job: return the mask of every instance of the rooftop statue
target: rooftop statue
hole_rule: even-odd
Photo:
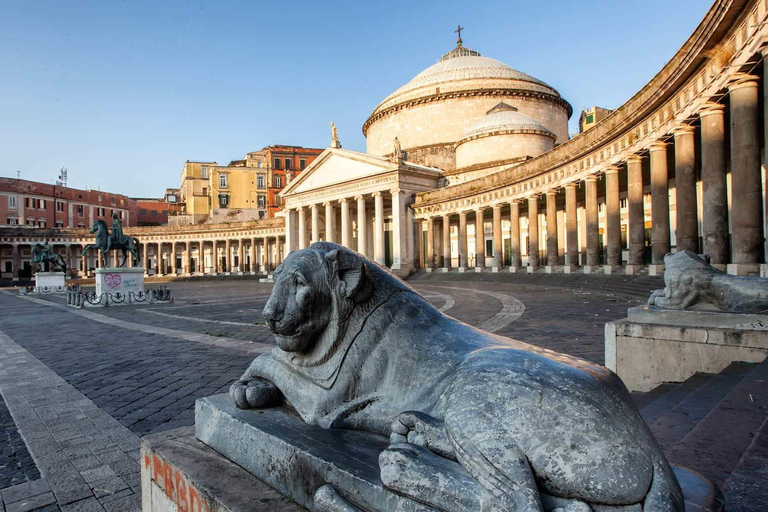
[[[332,143],[336,143],[339,141],[338,137],[337,128],[334,122],[331,122],[331,127]]]
[[[140,260],[137,249],[139,242],[137,238],[128,236],[123,233],[121,221],[115,212],[113,212],[112,232],[110,234],[107,224],[102,220],[95,220],[89,233],[96,233],[96,238],[95,243],[88,245],[84,248],[82,253],[84,258],[88,249],[96,249],[101,251],[102,255],[106,255],[113,250],[121,250],[123,259],[120,268],[126,265],[128,251],[133,257],[137,266],[140,262]]]
[[[57,270],[62,272],[66,272],[66,262],[62,256],[53,252],[49,244],[47,243],[36,243],[32,251],[32,258],[30,261],[32,268],[37,272],[41,270],[44,272],[48,272]]]
[[[672,470],[620,379],[605,367],[471,327],[441,313],[405,283],[357,253],[333,243],[319,242],[307,249],[292,252],[274,274],[275,286],[262,314],[276,338],[277,348],[256,358],[230,393],[239,408],[264,408],[288,403],[307,424],[324,428],[364,430],[388,436],[390,445],[379,456],[380,481],[388,488],[419,503],[414,510],[466,511],[591,511],[594,504],[601,511],[683,512],[683,495]],[[317,510],[356,511],[330,483],[314,491]]]
[[[768,279],[756,277],[743,277],[730,275],[713,268],[710,264],[709,256],[705,254],[696,254],[688,250],[669,254],[664,257],[665,269],[664,275],[665,289],[654,291],[648,301],[649,305],[670,309],[680,309],[717,310],[740,313],[759,313],[768,311]]]

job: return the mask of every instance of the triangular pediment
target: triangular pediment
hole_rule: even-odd
[[[327,149],[290,184],[281,194],[284,197],[362,179],[398,169],[397,165],[384,158],[374,156],[356,152],[338,149]]]

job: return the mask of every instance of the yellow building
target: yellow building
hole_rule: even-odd
[[[595,106],[583,110],[580,116],[579,123],[579,134],[584,132],[608,116],[608,115],[614,111],[604,108]]]
[[[187,160],[184,165],[181,175],[180,194],[180,202],[183,203],[182,212],[175,223],[194,224],[206,221],[210,213],[210,174],[213,167],[217,166],[217,162],[204,162]]]
[[[243,221],[267,218],[267,167],[264,162],[247,156],[244,160],[231,162],[229,166],[217,166],[212,168],[210,176],[210,200],[211,204],[210,217],[211,222]]]

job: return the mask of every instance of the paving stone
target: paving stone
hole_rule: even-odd
[[[29,482],[28,482],[4,489],[1,491],[2,499],[5,503],[12,503],[41,494],[46,493],[51,491],[50,487],[45,479],[41,479]]]
[[[102,512],[105,510],[101,503],[94,497],[89,497],[91,498],[84,499],[65,505],[61,507],[62,512]]]
[[[56,499],[51,491],[45,493],[30,497],[11,503],[6,502],[5,508],[7,512],[28,512],[49,505],[56,503]]]
[[[117,474],[109,465],[103,465],[98,467],[80,472],[84,480],[90,484],[112,478],[117,476]]]
[[[120,477],[113,477],[106,480],[98,482],[93,484],[93,489],[94,495],[98,498],[100,498],[111,495],[124,490],[129,489],[129,485]]]

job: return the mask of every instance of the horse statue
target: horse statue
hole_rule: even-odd
[[[106,255],[113,250],[122,250],[123,261],[117,266],[124,267],[127,260],[127,254],[129,251],[138,265],[140,260],[137,249],[139,242],[137,238],[124,235],[122,231],[122,226],[117,216],[113,214],[113,228],[111,234],[105,221],[98,219],[93,224],[90,233],[96,233],[96,240],[94,244],[90,244],[84,248],[82,253],[84,258],[88,249],[96,249],[101,251],[102,255]]]
[[[48,243],[36,243],[32,251],[33,258],[29,261],[36,273],[42,269],[45,272],[50,272],[52,267],[62,272],[66,272],[66,263],[64,259],[61,255],[54,253]]]

